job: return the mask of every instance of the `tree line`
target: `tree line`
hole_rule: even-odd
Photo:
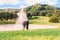
[[[43,16],[50,17],[49,22],[60,22],[60,15],[59,17],[60,13],[60,10],[57,8],[53,6],[44,4],[35,4],[37,5],[33,5],[31,6],[26,8],[26,10],[28,14],[30,17],[35,16]]]
[[[4,21],[5,19],[7,22],[10,18],[10,20],[15,19],[17,18],[17,14],[12,12],[0,12],[0,21]]]
[[[60,10],[57,8],[53,6],[44,4],[36,4],[31,6],[26,8],[26,11],[29,18],[32,18],[32,16],[45,16],[50,18],[49,21],[50,22],[60,22]],[[18,11],[14,11],[16,12],[0,12],[0,20],[2,21],[7,20],[8,22],[9,19],[12,20],[17,18],[18,17],[17,14]]]

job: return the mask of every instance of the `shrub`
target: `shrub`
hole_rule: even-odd
[[[58,17],[54,16],[52,16],[49,20],[49,22],[58,23],[59,21]]]
[[[17,18],[17,13],[9,12],[0,12],[0,20],[3,21],[5,20],[8,21],[8,19],[12,19],[10,20],[15,19]]]

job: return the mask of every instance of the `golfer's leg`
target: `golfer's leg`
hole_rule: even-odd
[[[27,31],[28,30],[29,22],[27,20],[26,26]]]
[[[23,31],[25,28],[25,24],[23,27]]]
[[[23,22],[23,31],[25,28],[25,22]]]

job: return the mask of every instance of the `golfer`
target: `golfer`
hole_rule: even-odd
[[[28,30],[29,21],[28,20],[27,14],[25,9],[21,9],[19,13],[17,15],[19,16],[20,20],[20,22],[23,26],[23,30],[26,29]]]

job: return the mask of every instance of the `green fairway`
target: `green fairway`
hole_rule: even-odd
[[[46,25],[52,25],[60,27],[60,23],[53,23],[49,22],[49,17],[41,16],[33,16],[32,19],[29,19],[29,23],[31,24],[35,24]],[[17,22],[15,21],[0,21],[0,24],[15,24]]]
[[[11,31],[3,32],[5,31],[1,32],[0,33],[0,40],[60,40],[60,29],[39,29],[37,30],[31,30],[19,31]]]
[[[49,22],[49,17],[45,17],[45,16],[43,17],[43,16],[33,16],[32,18],[34,18],[30,20],[30,24],[40,24],[40,25],[54,25],[54,26],[57,26],[60,27],[60,23],[51,23],[51,22]],[[35,17],[37,17],[36,19]],[[35,18],[35,19],[34,19]]]

